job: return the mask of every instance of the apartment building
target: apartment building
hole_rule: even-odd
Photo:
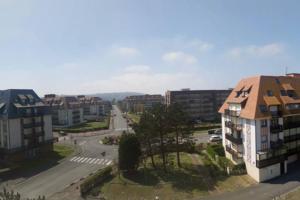
[[[236,164],[245,163],[248,174],[259,182],[265,181],[281,175],[288,172],[290,164],[299,159],[300,145],[300,74],[288,74],[285,76],[259,76],[242,79],[234,89],[220,109],[222,116],[223,142],[227,158],[231,159]]]
[[[83,109],[83,116],[84,120],[98,120],[103,119],[103,115],[104,117],[106,113],[105,107],[105,103],[102,100],[102,99],[98,97],[94,97],[82,95],[77,96],[77,97]]]
[[[72,126],[77,125],[84,122],[83,113],[83,107],[82,107],[80,102],[76,96],[58,96],[54,94],[48,94],[43,98],[44,103],[50,107],[50,109],[52,117],[52,122],[54,127],[68,127]]]
[[[9,90],[0,90],[0,160],[11,160],[9,161],[20,160],[27,158],[34,157],[52,150],[53,145],[52,123],[50,114],[48,108],[37,95],[33,90],[9,89]]]
[[[163,103],[163,99],[162,95],[153,95],[145,94],[147,95],[142,95],[130,96],[126,97],[123,101],[123,109],[128,112],[140,113],[144,111],[146,109],[152,108],[155,104],[159,104]]]
[[[217,112],[222,105],[228,96],[231,92],[231,89],[227,90],[197,90],[183,89],[179,91],[167,91],[165,95],[165,103],[168,105],[176,103],[181,105],[183,109],[192,119],[207,122],[214,121],[218,121],[221,119],[221,115]]]

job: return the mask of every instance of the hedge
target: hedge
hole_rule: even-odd
[[[107,167],[99,170],[94,174],[85,179],[83,183],[80,184],[80,192],[82,196],[86,195],[90,190],[99,185],[106,179],[111,176],[112,171],[112,167],[110,166]]]

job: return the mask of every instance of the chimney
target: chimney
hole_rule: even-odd
[[[53,98],[57,96],[54,94],[47,94],[43,96],[46,98]]]

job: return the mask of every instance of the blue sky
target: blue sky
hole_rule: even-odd
[[[47,93],[70,94],[130,91],[149,93],[163,93],[169,89],[189,88],[194,89],[221,89],[235,86],[238,81],[244,77],[262,74],[267,75],[283,75],[287,66],[289,72],[300,72],[299,62],[300,36],[299,38],[300,3],[296,1],[256,0],[249,1],[229,0],[224,1],[216,0],[203,1],[199,0],[80,0],[62,0],[34,1],[0,0],[0,66],[1,72],[0,89],[15,88],[32,88],[41,95]]]

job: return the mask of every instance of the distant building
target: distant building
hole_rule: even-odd
[[[103,118],[106,114],[105,106],[106,108],[107,104],[106,106],[105,103],[102,99],[98,97],[94,97],[82,95],[77,96],[77,97],[83,109],[83,118],[86,120],[98,120],[103,119]]]
[[[126,97],[123,101],[123,110],[130,112],[138,113],[142,112],[146,109],[152,108],[154,105],[163,103],[163,96],[161,95],[150,95],[146,94],[148,95],[144,95],[130,96]]]
[[[44,103],[50,107],[51,114],[52,116],[52,120],[53,126],[58,127],[68,127],[72,126],[77,125],[84,122],[83,113],[83,107],[82,107],[80,102],[76,96],[58,96],[54,94],[48,94],[43,98]]]
[[[0,160],[21,160],[25,158],[34,157],[52,150],[53,140],[51,116],[47,107],[33,90],[9,89],[11,90],[4,90],[0,91]]]
[[[179,91],[167,91],[165,95],[165,100],[167,105],[175,103],[180,104],[185,112],[194,120],[207,121],[216,121],[222,119],[218,111],[218,110],[224,102],[232,90],[196,90],[184,89]]]
[[[230,159],[236,164],[245,163],[248,174],[259,182],[265,181],[288,172],[290,163],[299,160],[300,146],[300,74],[289,74],[286,76],[259,76],[242,79],[236,86],[223,105],[220,110],[222,117],[223,141],[226,157]]]

